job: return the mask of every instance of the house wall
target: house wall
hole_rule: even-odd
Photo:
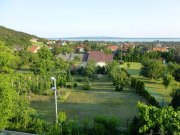
[[[106,63],[104,62],[98,62],[97,61],[96,66],[100,66],[101,67],[106,66]]]

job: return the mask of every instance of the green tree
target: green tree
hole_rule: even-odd
[[[17,111],[13,111],[17,108],[17,103],[19,99],[19,97],[17,93],[11,86],[10,81],[10,77],[7,76],[9,75],[1,75],[0,73],[0,129],[3,129],[7,127],[9,123],[9,119],[10,119],[15,116],[15,112]]]
[[[154,133],[167,134],[169,135],[178,134],[180,130],[180,112],[178,111],[173,111],[175,110],[171,107],[158,108],[153,106],[148,106],[142,103],[138,102],[139,118],[140,122],[138,123],[140,124],[139,133],[143,134],[146,133],[150,133],[151,131],[151,129]]]
[[[36,74],[46,75],[47,74],[52,71],[54,67],[54,63],[53,59],[52,54],[48,48],[44,46],[38,51],[36,58],[37,58],[33,63],[31,67],[31,70]]]
[[[155,79],[156,80],[162,77],[163,73],[166,72],[165,66],[161,63],[162,62],[152,60],[149,60],[145,61],[141,64],[143,64],[143,68],[141,69],[141,73],[142,75],[151,79]]]
[[[174,79],[174,77],[172,75],[168,74],[166,75],[164,75],[163,78],[163,84],[166,88],[167,89],[170,84],[171,84]]]
[[[86,76],[91,77],[93,77],[93,73],[94,75],[96,71],[95,62],[93,61],[89,61],[91,62],[88,62],[87,66],[85,68],[85,72]]]
[[[0,73],[12,73],[15,68],[17,68],[17,64],[19,61],[18,62],[18,57],[17,57],[14,55],[12,50],[7,47],[1,42],[0,43]]]
[[[179,108],[180,110],[179,106],[180,108],[180,88],[178,89],[177,89],[173,92],[172,97],[171,105],[172,105],[174,109],[178,109]]]

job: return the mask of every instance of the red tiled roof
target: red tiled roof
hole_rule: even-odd
[[[31,52],[34,52],[38,50],[40,48],[37,46],[33,46],[29,48],[30,53]]]
[[[112,51],[116,51],[119,47],[120,46],[116,46],[112,45],[113,46],[108,46],[108,50],[109,49]]]
[[[106,54],[100,51],[90,51],[89,54],[87,61],[91,61],[92,59],[92,61],[101,62],[109,62],[113,60],[113,55],[111,54]]]
[[[153,47],[153,51],[162,52],[167,52],[169,50],[165,47]]]

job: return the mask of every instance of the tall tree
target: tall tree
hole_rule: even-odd
[[[35,74],[38,74],[45,75],[52,71],[53,67],[54,67],[54,63],[53,59],[52,54],[48,48],[44,46],[38,51],[36,58],[31,67],[32,71],[34,71]]]
[[[18,57],[14,56],[13,51],[7,47],[1,42],[0,43],[0,73],[9,73],[13,71],[13,68],[14,70],[17,66],[18,61]]]
[[[10,119],[15,116],[15,108],[17,108],[17,103],[19,99],[19,97],[17,93],[11,86],[10,81],[10,77],[9,77],[6,75],[1,75],[0,73],[0,129],[3,129],[8,126],[9,122],[9,118]]]

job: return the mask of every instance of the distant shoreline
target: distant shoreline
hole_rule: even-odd
[[[73,37],[71,38],[47,38],[50,40],[62,40],[77,41],[82,41],[86,40],[93,41],[105,41],[109,42],[107,41],[112,42],[153,42],[157,41],[164,42],[180,42],[180,38],[124,38],[108,37]]]

